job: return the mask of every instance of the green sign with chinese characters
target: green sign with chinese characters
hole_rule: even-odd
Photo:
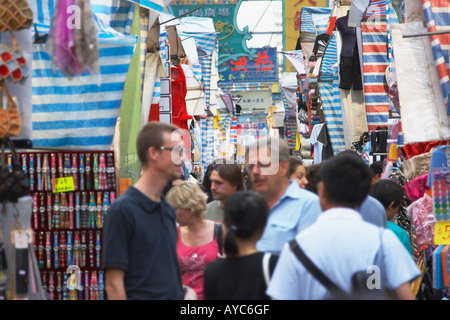
[[[213,19],[219,43],[219,72],[223,72],[229,69],[228,61],[233,60],[237,61],[241,57],[248,57],[248,59],[253,59],[257,58],[256,50],[247,47],[246,41],[252,38],[246,26],[242,31],[237,28],[236,18],[239,7],[242,0],[203,0],[199,1],[191,0],[177,0],[172,2],[169,8],[171,14],[177,17],[185,14],[199,7],[199,9],[185,16],[209,18]]]

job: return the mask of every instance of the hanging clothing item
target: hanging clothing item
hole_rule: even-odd
[[[321,123],[314,126],[312,130],[310,138],[310,142],[313,146],[314,150],[313,154],[314,164],[318,164],[325,160],[332,158],[334,154],[327,127],[325,123]]]
[[[423,197],[417,200],[407,207],[407,211],[408,211],[411,217],[415,227],[416,239],[419,253],[429,246],[434,246],[434,227],[433,202],[432,198],[427,194],[425,193]]]
[[[98,34],[93,13],[89,0],[78,0],[77,5],[80,10],[80,25],[73,29],[73,36],[76,55],[78,60],[82,66],[83,70],[92,73],[99,74],[99,67]]]
[[[194,118],[187,113],[186,103],[185,99],[187,91],[186,78],[183,70],[181,65],[171,67],[172,98],[172,123],[178,126],[183,129],[188,130],[187,120]]]
[[[55,65],[62,73],[66,75],[69,79],[82,73],[83,68],[76,55],[75,46],[73,35],[73,31],[68,24],[72,19],[71,18],[69,7],[75,4],[71,0],[59,0],[58,3],[57,8],[54,13],[52,23],[49,34],[46,47]]]
[[[323,144],[322,157],[322,161],[329,159],[334,156],[332,145],[329,134],[327,125],[324,123],[318,137],[318,141]]]
[[[340,32],[342,39],[342,43],[339,68],[340,72],[340,84],[339,88],[346,89],[362,90],[363,89],[359,54],[357,46],[357,41],[356,28],[348,26],[348,15],[337,19],[336,24],[336,29]]]

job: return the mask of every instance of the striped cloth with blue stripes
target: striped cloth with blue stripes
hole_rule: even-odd
[[[130,62],[134,52],[137,37],[123,34],[112,27],[117,22],[120,12],[124,31],[130,17],[129,14],[132,6],[126,5],[126,9],[113,6],[117,1],[108,1],[92,0],[95,21],[98,29],[100,75],[96,75],[84,73],[79,77],[69,80],[58,70],[56,70],[50,57],[45,48],[45,44],[34,44],[33,57],[32,83],[33,145],[37,147],[46,147],[94,149],[110,149],[122,99],[124,86]],[[49,0],[41,0],[33,3],[30,8],[35,12],[36,25],[39,35],[48,34],[55,1]]]
[[[450,114],[450,108],[448,105],[448,100],[450,93],[450,81],[449,77],[450,73],[450,33],[445,33],[447,34],[435,35],[430,36],[435,64],[440,80],[441,87],[447,107],[447,113]],[[448,30],[448,26],[450,25],[450,10],[448,0],[428,0],[423,2],[423,8],[425,19],[427,23],[428,32],[434,32]]]
[[[366,109],[368,128],[369,131],[375,130],[379,126],[388,126],[390,104],[389,89],[386,78],[386,70],[389,66],[388,51],[388,42],[386,14],[386,1],[372,0],[364,15],[361,23],[362,39],[362,48],[363,54],[362,58],[363,66],[363,80]]]
[[[318,82],[323,112],[334,154],[337,154],[340,150],[345,148],[345,140],[343,126],[342,112],[340,96],[339,81],[339,75],[337,71],[333,78],[335,79],[332,83],[328,82]]]

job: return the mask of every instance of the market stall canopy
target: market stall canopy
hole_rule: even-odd
[[[168,35],[170,50],[170,54],[172,59],[178,60],[181,58],[186,57],[186,54],[183,48],[182,42],[181,39],[178,34],[176,27],[172,25],[165,27]]]
[[[185,100],[186,100],[186,106],[188,114],[193,116],[198,115],[204,115],[204,99],[205,95],[202,89],[200,84],[195,77],[190,67],[186,64],[182,64],[183,70],[185,74],[186,80],[187,92]]]

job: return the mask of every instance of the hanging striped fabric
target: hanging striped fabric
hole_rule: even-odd
[[[291,51],[282,51],[282,52],[285,56],[292,64],[296,70],[299,75],[306,74],[305,62],[304,61],[303,54],[302,50],[295,50]]]
[[[202,143],[201,148],[200,163],[202,164],[205,172],[208,165],[206,161],[207,138],[207,128],[206,117],[200,117],[200,121],[201,141]]]
[[[143,93],[145,74],[146,59],[147,53],[147,46],[149,27],[149,16],[147,15],[140,15],[140,34],[139,32],[140,40],[140,47],[141,75],[141,84],[142,90],[141,92]]]
[[[343,127],[342,115],[340,102],[339,87],[339,82],[336,89],[333,83],[327,82],[318,82],[322,107],[324,114],[325,121],[329,132],[330,139],[333,149],[334,154],[336,154],[341,150],[339,149],[345,148],[345,143]]]
[[[218,51],[218,47],[216,44],[216,33],[213,21],[211,18],[190,17],[186,17],[178,20],[181,22],[177,27],[178,34],[182,37],[187,38],[192,37],[196,40],[197,50],[199,52],[198,61],[201,67],[201,79],[198,79],[202,86],[205,93],[205,104],[206,110],[209,110],[211,94],[211,76],[213,57],[213,52],[214,50]],[[194,65],[194,75],[198,74],[198,66]]]
[[[439,35],[431,35],[430,38],[432,46],[432,49],[435,61],[435,66],[437,69],[444,98],[447,105],[447,113],[450,114],[450,109],[448,105],[448,100],[450,93],[450,82],[449,78],[450,70],[450,33]],[[423,4],[423,9],[429,32],[433,32],[447,30],[450,23],[450,10],[448,0],[422,0]]]
[[[306,7],[302,7],[301,20],[301,28],[302,32],[306,32],[313,33],[315,36],[326,32],[329,24],[329,20],[332,9],[330,8]]]
[[[385,0],[372,0],[366,10],[363,16],[363,19],[367,19],[372,22],[376,22],[379,19],[385,19],[386,17],[386,7],[387,1]]]
[[[389,111],[390,105],[389,90],[385,76],[389,63],[388,59],[387,36],[387,23],[381,21],[374,23],[367,21],[362,21],[361,25],[362,37],[363,63],[363,78],[368,129],[369,131],[376,130],[376,126],[387,126],[387,122],[389,118]]]
[[[230,138],[230,143],[233,144],[237,144],[237,118],[234,116],[232,119],[231,125],[230,128],[230,134],[229,132]]]
[[[120,33],[114,29],[94,12],[94,16],[99,32],[99,52],[100,76],[84,73],[79,77],[69,80],[58,70],[54,70],[54,65],[43,44],[34,44],[32,80],[33,145],[40,147],[74,148],[93,149],[110,149],[122,99],[123,91],[129,65],[134,52],[137,38]],[[49,22],[53,13],[53,1],[44,0],[35,2],[33,7],[37,21],[38,32],[48,34],[50,26]]]
[[[322,63],[320,71],[320,77],[319,82],[327,81],[332,83],[333,79],[333,66],[337,61],[338,52],[337,47],[337,41],[336,30],[331,35],[328,44],[327,48],[324,55],[322,59]]]
[[[91,4],[93,12],[108,25],[113,28],[117,31],[124,34],[129,35],[130,33],[133,19],[135,6],[129,2],[122,1],[118,0],[91,0]]]
[[[234,108],[234,104],[231,93],[229,92],[222,94],[222,97],[230,113],[230,114],[234,114],[235,112]]]
[[[206,163],[212,163],[214,159],[215,154],[214,153],[215,148],[214,131],[214,116],[208,116],[206,119],[206,125],[207,129],[206,136],[207,144],[205,158]]]
[[[150,9],[159,12],[163,12],[164,6],[164,1],[162,0],[127,0],[133,3],[135,3],[148,9]]]

